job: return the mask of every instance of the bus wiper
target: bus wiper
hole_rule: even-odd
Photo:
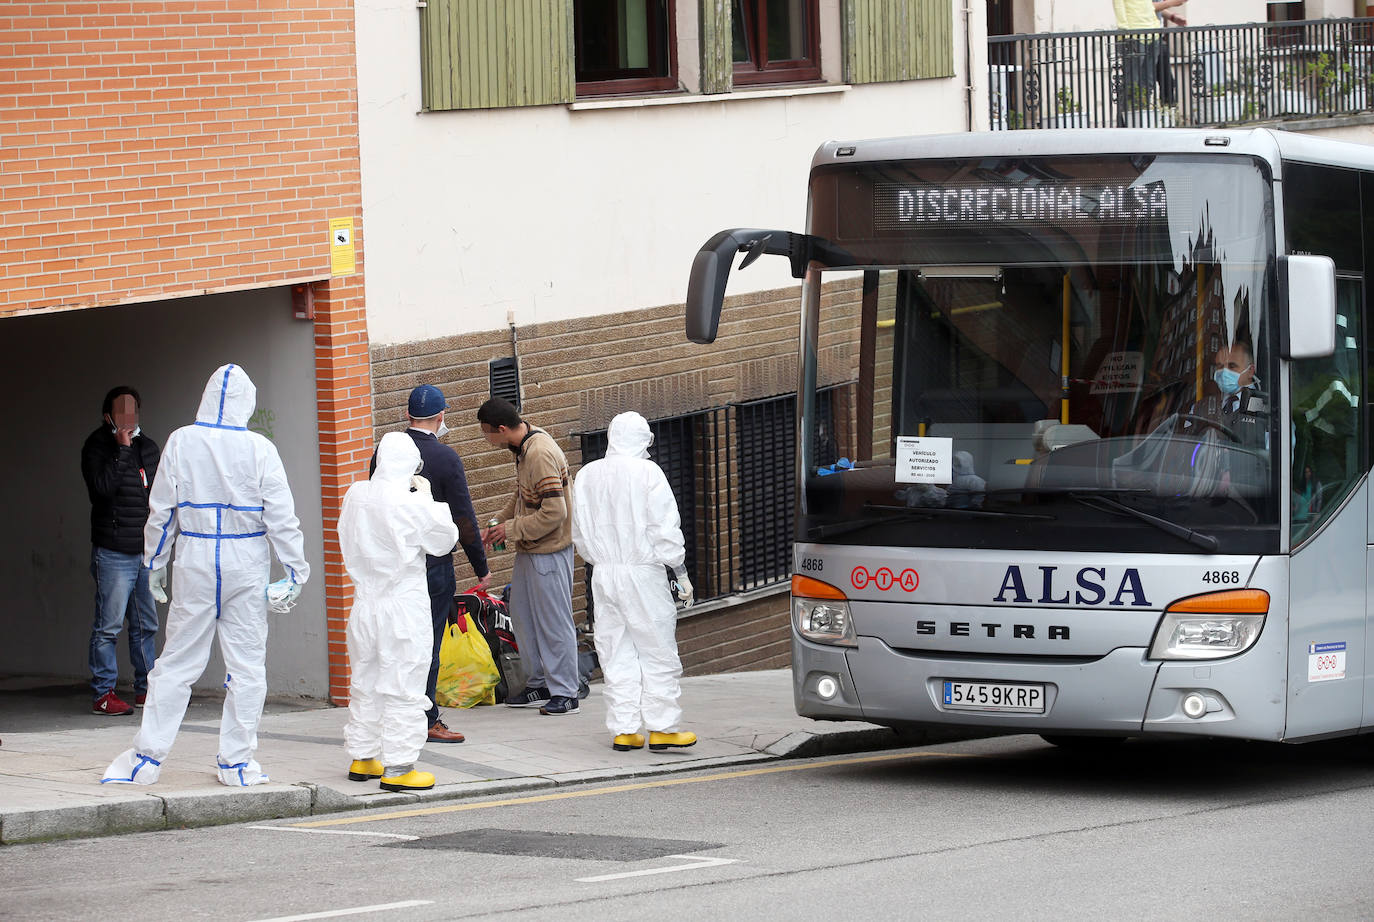
[[[1217,550],[1219,542],[1214,536],[1194,531],[1164,518],[1158,517],[1127,505],[1102,494],[1107,491],[1095,491],[1086,494],[1081,491],[1067,491],[1067,495],[1072,499],[1090,508],[1112,510],[1126,514],[1153,525],[1165,532],[1195,545],[1210,553]]]
[[[960,508],[936,507],[915,507],[880,505],[866,503],[862,510],[885,512],[889,514],[870,518],[854,519],[842,522],[814,526],[808,530],[808,538],[815,539],[833,537],[875,525],[885,524],[916,517],[944,517],[967,518],[1054,520],[1055,516],[1049,514],[994,511]]]

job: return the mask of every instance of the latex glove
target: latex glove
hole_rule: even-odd
[[[411,485],[417,493],[426,499],[432,500],[432,490],[430,482],[423,476],[417,474],[412,476],[411,481]]]
[[[273,612],[284,613],[290,610],[301,593],[303,587],[286,578],[268,584],[266,591],[268,606]]]
[[[150,591],[152,596],[156,602],[163,603],[169,602],[165,587],[167,576],[167,568],[164,566],[150,571],[148,579]]]
[[[676,576],[670,585],[682,603],[684,607],[690,607],[694,602],[693,587],[686,575]]]

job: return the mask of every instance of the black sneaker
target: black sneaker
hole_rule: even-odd
[[[530,707],[539,705],[550,700],[550,695],[547,687],[533,688],[526,687],[519,692],[512,694],[505,699],[504,704],[510,707]]]
[[[579,701],[576,697],[552,696],[548,702],[540,708],[540,713],[545,715],[556,716],[579,713]]]

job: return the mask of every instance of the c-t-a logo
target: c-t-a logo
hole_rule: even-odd
[[[919,586],[919,573],[911,568],[905,568],[895,574],[891,568],[882,567],[871,573],[863,565],[854,567],[851,573],[851,584],[855,589],[862,590],[871,584],[880,591],[898,589],[907,592],[914,592]]]

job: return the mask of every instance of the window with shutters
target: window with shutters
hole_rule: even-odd
[[[419,9],[422,103],[426,111],[568,104],[580,97],[644,93],[697,92],[712,95],[748,87],[823,80],[820,35],[822,21],[840,33],[844,82],[858,84],[953,76],[953,0],[501,0],[424,0]],[[700,84],[682,87],[678,60],[686,53],[699,68]],[[678,16],[696,26],[678,35]]]

